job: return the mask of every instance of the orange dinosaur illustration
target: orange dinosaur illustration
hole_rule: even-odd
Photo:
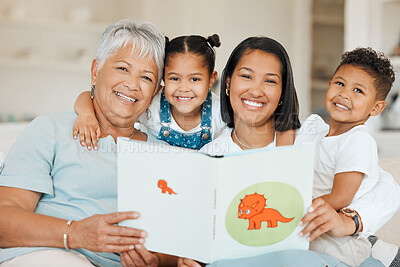
[[[281,215],[277,210],[270,208],[266,208],[266,200],[264,196],[256,193],[250,195],[246,195],[241,201],[238,208],[238,218],[243,219],[249,219],[249,226],[248,230],[259,229],[261,228],[261,223],[265,221],[267,222],[267,227],[278,227],[277,222],[279,221],[283,223],[287,223],[293,220],[293,218],[286,218]]]
[[[176,193],[172,190],[172,189],[167,186],[167,182],[164,180],[160,179],[158,182],[158,186],[162,191],[162,193],[166,193],[168,192],[170,194],[178,194]]]

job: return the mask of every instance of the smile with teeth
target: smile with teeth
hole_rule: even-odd
[[[351,109],[347,107],[338,103],[334,103],[334,105],[342,109],[349,110]]]
[[[183,101],[187,101],[192,99],[192,97],[178,97],[180,96],[176,97],[177,99]]]
[[[261,107],[265,106],[265,103],[260,102],[256,102],[248,100],[243,100],[243,104],[244,103],[249,106],[254,107]]]
[[[115,94],[123,99],[131,102],[134,103],[138,100],[134,99],[122,94],[115,91],[114,92]]]

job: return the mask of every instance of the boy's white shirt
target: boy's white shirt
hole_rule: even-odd
[[[161,128],[160,113],[160,107],[161,91],[156,95],[155,95],[148,109],[148,111],[143,113],[139,120],[147,129],[150,134],[157,137],[159,133]],[[212,140],[218,137],[224,130],[226,126],[222,119],[220,109],[220,101],[218,96],[214,93],[212,93],[212,115],[211,126]],[[192,134],[202,130],[200,124],[194,128],[188,131],[183,130],[176,122],[172,115],[171,120],[170,128],[179,132],[186,134]]]
[[[372,181],[370,182],[377,186],[372,191],[361,193],[353,200],[349,207],[357,211],[361,218],[362,218],[363,228],[362,232],[359,232],[359,237],[367,237],[373,234],[389,220],[400,207],[400,187],[393,179],[392,175],[382,170],[377,163],[376,170],[378,173],[376,182]],[[322,118],[317,115],[310,115],[304,122],[301,127],[297,132],[295,144],[302,144],[308,142],[317,142],[329,132],[329,125],[324,122]]]
[[[364,177],[359,188],[354,196],[353,200],[359,199],[363,195],[371,190],[375,186],[379,179],[378,160],[377,146],[375,141],[372,136],[368,134],[365,125],[359,125],[342,134],[335,136],[326,136],[327,132],[322,132],[319,140],[316,145],[313,199],[331,192],[335,175],[340,173],[349,172],[359,172],[364,174]]]

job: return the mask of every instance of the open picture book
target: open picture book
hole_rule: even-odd
[[[301,228],[298,223],[311,204],[314,160],[314,145],[289,146],[270,149],[252,150],[241,153],[214,157],[195,151],[160,144],[141,142],[118,138],[118,211],[137,211],[141,214],[138,219],[125,221],[119,224],[148,231],[145,243],[146,248],[151,251],[174,255],[193,259],[207,263],[222,259],[254,256],[278,250],[295,249],[308,249],[308,241],[299,235]]]

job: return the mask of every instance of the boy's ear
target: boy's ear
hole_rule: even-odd
[[[209,89],[210,91],[217,78],[217,71],[213,71],[213,72],[210,77],[209,85]]]
[[[91,81],[92,85],[96,85],[97,78],[98,72],[98,63],[96,59],[93,59],[91,67]]]
[[[382,101],[377,101],[371,111],[370,115],[372,116],[376,116],[380,114],[385,108],[387,104],[386,101],[384,101],[380,100]]]

